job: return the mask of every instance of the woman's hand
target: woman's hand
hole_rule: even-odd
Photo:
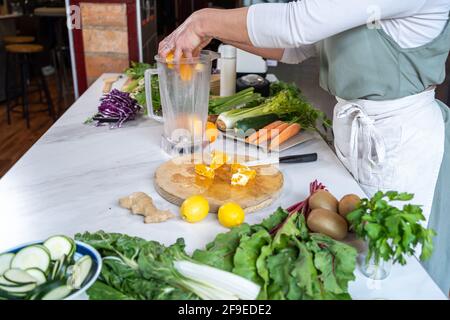
[[[158,52],[163,58],[169,53],[173,51],[175,62],[183,56],[187,58],[198,55],[203,48],[214,38],[220,39],[224,42],[238,43],[242,45],[252,46],[247,30],[247,17],[248,7],[234,9],[203,9],[195,12],[181,25],[170,35],[160,42]]]
[[[202,30],[201,21],[202,10],[194,13],[170,35],[160,42],[158,52],[161,57],[165,58],[170,52],[174,51],[174,60],[178,61],[181,57],[190,58],[193,56],[197,56],[200,52],[212,39],[212,37],[206,35],[205,30]]]

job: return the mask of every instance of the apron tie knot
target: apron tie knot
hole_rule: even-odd
[[[351,124],[349,147],[349,158],[355,178],[359,181],[359,172],[366,172],[368,168],[358,168],[358,159],[365,157],[366,156],[372,166],[380,165],[384,162],[386,154],[384,142],[382,137],[377,130],[375,126],[375,121],[365,112],[361,106],[355,103],[349,103],[339,107],[335,116],[339,119],[348,118]],[[365,164],[367,162],[363,161],[359,163]]]

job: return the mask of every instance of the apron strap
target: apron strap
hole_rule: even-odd
[[[374,125],[374,120],[370,118],[359,104],[350,101],[349,103],[339,106],[336,112],[336,116],[338,119],[349,118],[351,122],[351,131],[349,145],[349,163],[357,181],[359,181],[358,158],[367,157],[370,164],[375,165],[384,164],[386,153],[384,141]],[[370,168],[360,168],[363,172]],[[362,161],[363,166],[366,166],[366,162]]]

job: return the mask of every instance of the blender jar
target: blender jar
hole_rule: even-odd
[[[157,69],[148,69],[145,73],[145,81],[146,97],[148,112],[150,117],[163,123],[163,130],[161,146],[169,155],[177,155],[181,153],[192,153],[200,151],[205,139],[205,129],[208,115],[211,69],[212,61],[220,56],[216,53],[211,51],[202,51],[198,57],[180,59],[176,63],[169,61],[157,55],[155,59],[157,63]],[[162,117],[156,114],[152,103],[151,78],[154,74],[159,77],[159,89],[162,108]]]

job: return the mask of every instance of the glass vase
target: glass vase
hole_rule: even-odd
[[[362,253],[358,255],[358,265],[361,272],[367,277],[373,280],[382,280],[388,277],[391,271],[392,265],[392,260],[384,261],[386,260],[379,259],[378,264],[375,260],[373,255],[367,262],[367,253]]]

